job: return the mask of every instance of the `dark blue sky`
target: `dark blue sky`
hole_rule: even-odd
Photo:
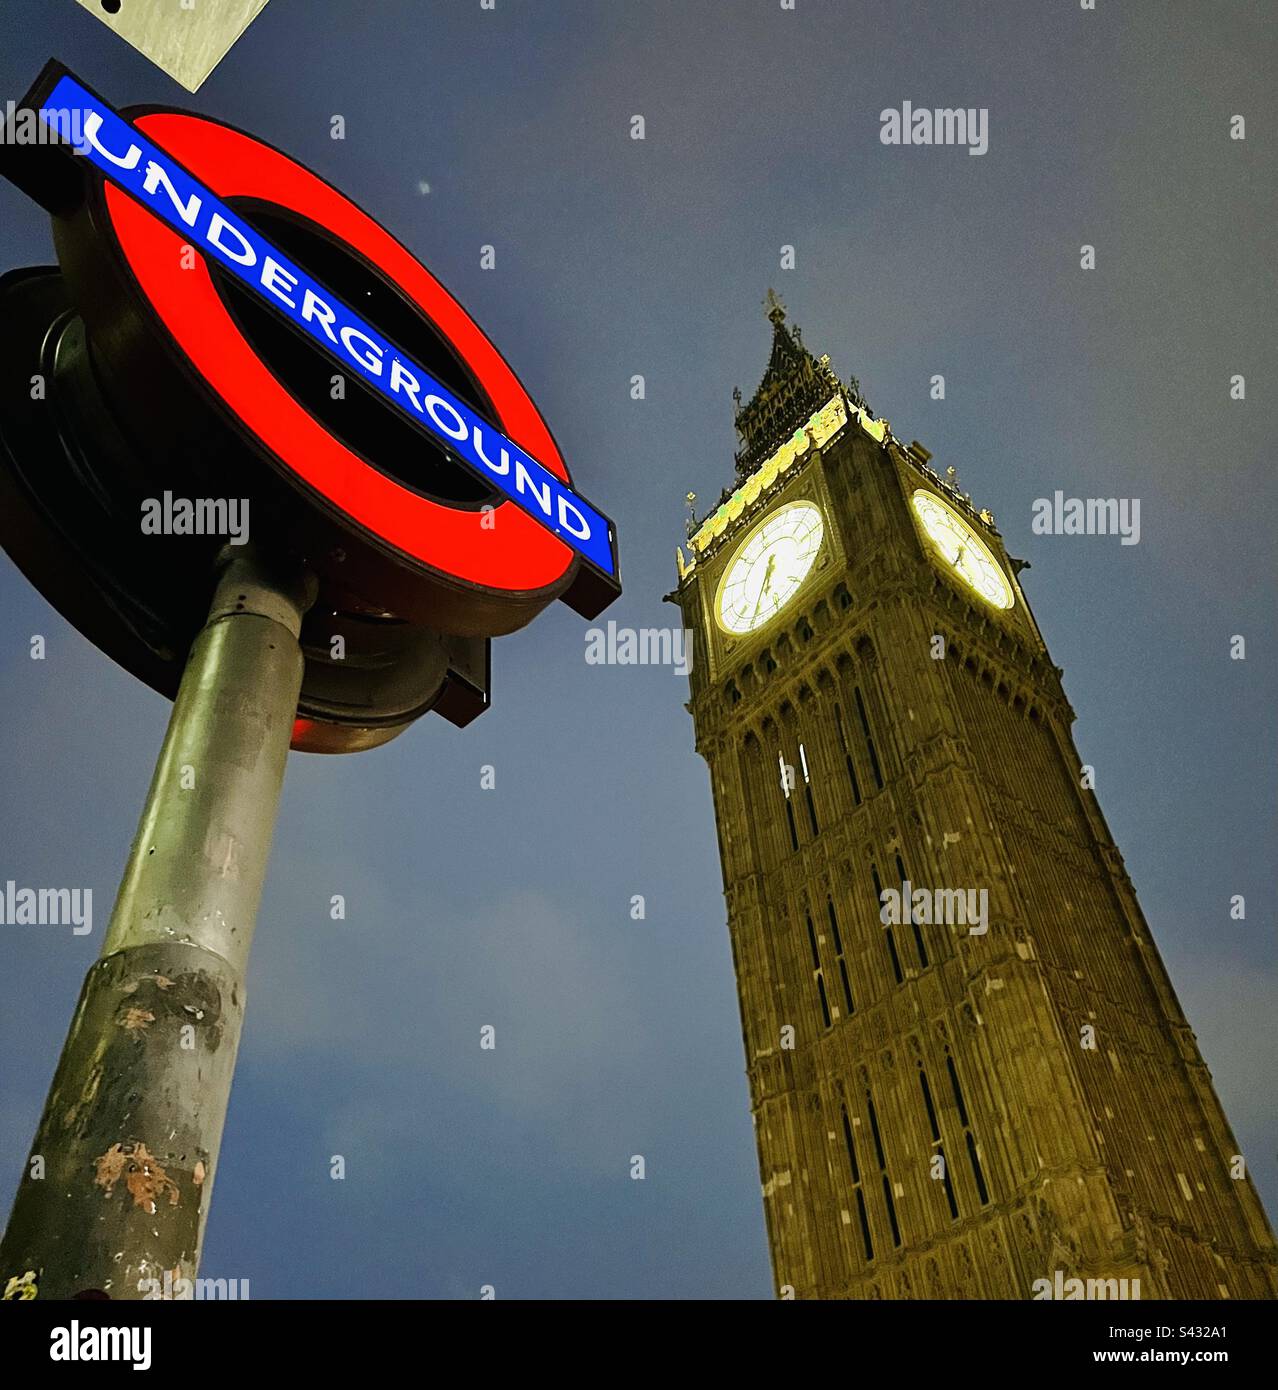
[[[1278,1207],[1274,961],[1274,376],[1273,24],[1257,3],[950,3],[892,0],[586,3],[274,0],[195,98],[191,98],[69,0],[7,0],[0,16],[0,101],[21,96],[47,57],[59,56],[115,103],[170,101],[234,121],[300,158],[355,198],[419,255],[482,323],[539,402],[583,491],[618,521],[627,593],[607,615],[632,626],[666,626],[686,490],[712,499],[732,477],[731,387],[751,393],[767,361],[764,290],[774,284],[815,352],[828,351],[905,441],[918,437],[996,517],[1012,551],[1033,561],[1023,581],[1078,715],[1077,742],[1262,1195]],[[667,669],[586,665],[583,621],[560,605],[494,650],[495,707],[465,732],[430,717],[388,748],[346,759],[292,758],[251,970],[248,1015],[202,1272],[250,1280],[254,1296],[474,1297],[488,1283],[503,1297],[768,1297],[770,1281],[707,777],[693,750],[685,682]],[[80,638],[0,558],[0,880],[94,888],[95,932],[5,926],[0,980],[0,1206],[17,1180],[84,972],[96,954],[169,708]],[[878,112],[904,102],[989,108],[989,153],[882,147]],[[1031,504],[1060,487],[1066,495],[1140,497],[1142,542],[1032,536]],[[14,188],[0,184],[0,269],[53,259],[47,219]],[[1247,401],[1228,400],[1230,374],[1247,375]],[[330,894],[347,896],[348,921],[329,921]],[[48,637],[48,660],[27,659],[32,633]],[[1247,636],[1247,661],[1227,659],[1231,634]],[[1079,271],[1080,244],[1097,246],[1097,270]],[[1247,922],[1228,919],[1233,893],[1247,895]],[[1246,142],[1227,138],[1233,112],[1247,116]],[[496,1025],[498,1050],[480,1052],[482,1025]],[[630,1155],[645,1155],[647,1180],[630,1181]],[[946,375],[946,401],[928,398],[932,374]],[[345,116],[347,140],[329,140],[331,115]],[[645,115],[647,140],[629,139],[631,115]],[[631,895],[646,896],[646,921],[630,920]]]

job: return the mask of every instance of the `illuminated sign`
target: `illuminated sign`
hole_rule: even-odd
[[[220,538],[154,536],[139,530],[139,503],[165,495],[243,500],[256,549],[315,576],[320,591],[300,634],[306,661],[294,746],[330,752],[376,746],[431,709],[460,726],[489,706],[489,640],[521,628],[556,599],[593,619],[621,592],[613,525],[577,489],[546,422],[502,355],[462,306],[399,241],[327,181],[251,134],[195,113],[152,106],[116,111],[59,63],[50,63],[12,114],[0,143],[0,171],[50,212],[58,265],[6,272],[0,287],[0,544],[78,630],[155,689],[174,695],[184,655],[207,610],[208,585]],[[48,382],[48,401],[26,389],[35,378]]]
[[[42,106],[41,115],[53,129],[77,128],[83,135],[76,149],[109,181],[170,226],[283,315],[344,368],[356,373],[385,399],[523,509],[532,518],[612,580],[618,574],[610,522],[567,484],[566,470],[546,467],[479,415],[271,243],[142,131],[165,120],[143,117],[135,128],[68,74],[59,79]],[[226,164],[216,154],[217,140],[203,146],[198,138],[178,142],[197,169],[202,164],[234,177],[236,154]],[[267,163],[292,162],[245,136],[239,139],[265,154]],[[312,210],[305,198],[288,204],[301,213]],[[227,131],[199,118],[184,118],[198,126]],[[111,207],[118,231],[129,222]],[[285,202],[277,186],[269,190],[276,203]],[[262,157],[249,153],[252,165],[260,167]],[[242,177],[236,190],[244,197]]]

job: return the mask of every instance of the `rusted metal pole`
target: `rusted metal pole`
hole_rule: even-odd
[[[67,1298],[95,1290],[115,1299],[139,1299],[196,1274],[243,1016],[246,964],[267,863],[303,671],[298,635],[303,614],[314,598],[313,580],[295,575],[282,579],[249,547],[226,547],[207,623],[193,644],[100,956],[88,973],[0,1250],[0,1288],[20,1280],[18,1297]]]

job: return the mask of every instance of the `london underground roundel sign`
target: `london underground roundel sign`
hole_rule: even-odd
[[[119,113],[60,64],[50,63],[5,125],[0,171],[50,211],[59,264],[0,273],[0,544],[48,599],[88,638],[158,692],[175,695],[187,648],[206,616],[212,567],[226,542],[218,528],[183,530],[180,517],[242,508],[242,533],[291,573],[303,565],[319,583],[299,636],[306,664],[292,746],[313,751],[352,751],[384,742],[430,709],[461,726],[490,705],[490,638],[519,629],[556,598],[591,619],[621,592],[614,527],[576,488],[548,426],[502,356],[460,305],[404,246],[326,181],[252,135],[189,112],[145,107]],[[160,535],[139,533],[139,510],[165,518]]]
[[[324,578],[375,608],[454,633],[487,637],[519,627],[556,596],[591,618],[620,592],[614,527],[577,491],[545,421],[501,355],[461,306],[399,242],[332,186],[278,150],[237,129],[188,112],[148,109],[126,119],[59,65],[51,64],[25,102],[63,142],[57,161],[11,161],[7,173],[54,212],[58,259],[91,336],[110,344],[97,363],[134,437],[188,427],[176,412],[192,390],[211,405],[242,447],[234,477],[262,493],[260,510]],[[250,454],[267,465],[255,478],[242,462]],[[77,165],[78,198],[67,191],[68,167]],[[348,381],[357,408],[341,408]]]
[[[493,515],[451,507],[414,492],[354,454],[295,400],[239,330],[205,268],[193,273],[180,262],[184,236],[112,183],[104,191],[110,225],[137,283],[175,341],[214,391],[263,443],[299,477],[355,521],[408,557],[469,582],[514,591],[538,589],[561,579],[573,558],[567,544],[508,500]],[[154,114],[141,117],[135,126],[224,195],[266,200],[330,229],[402,289],[437,326],[484,387],[507,431],[546,465],[538,472],[566,484],[569,477],[550,434],[528,395],[474,322],[417,261],[350,201],[285,156],[242,133],[189,114]],[[426,386],[424,370],[415,372],[358,319],[337,307],[273,254],[241,222],[219,221],[215,210],[200,224],[205,244],[236,269],[242,265],[288,314],[322,334],[346,369],[358,371],[447,440],[509,474],[509,443],[438,385]],[[105,158],[106,139],[96,130],[88,158]],[[485,543],[484,522],[504,533],[500,547]],[[163,168],[148,150],[147,168]],[[157,192],[169,182],[155,177]]]

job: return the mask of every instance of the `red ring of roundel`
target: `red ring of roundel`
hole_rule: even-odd
[[[572,560],[571,550],[508,499],[498,503],[487,527],[482,512],[461,510],[424,498],[371,466],[334,437],[295,400],[253,350],[228,313],[201,257],[193,269],[183,268],[183,236],[110,183],[105,192],[109,221],[133,276],[179,348],[212,389],[277,459],[358,525],[407,556],[463,582],[522,594],[558,582]],[[460,305],[403,246],[342,194],[285,155],[232,128],[186,113],[156,113],[139,117],[136,126],[223,199],[254,198],[297,213],[340,237],[393,283],[431,321],[482,385],[510,439],[567,482],[569,474],[541,415],[501,355]]]

